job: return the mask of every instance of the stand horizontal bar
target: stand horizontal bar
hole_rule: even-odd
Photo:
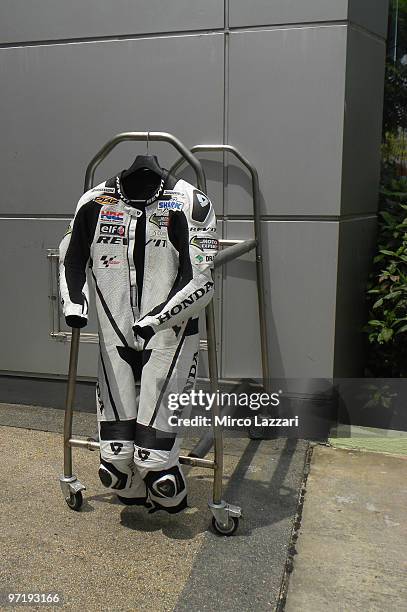
[[[250,251],[256,248],[257,244],[256,240],[252,239],[228,247],[217,254],[214,260],[214,267],[217,268],[232,260],[237,258],[245,253]]]
[[[179,459],[180,463],[196,467],[203,467],[213,469],[215,469],[215,462],[211,460],[199,458],[192,457],[180,456]],[[78,439],[70,438],[69,441],[69,446],[71,447],[84,448],[90,450],[100,450],[100,443],[93,440],[87,439]]]

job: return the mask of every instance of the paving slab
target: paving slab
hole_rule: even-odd
[[[230,502],[240,502],[246,515],[236,535],[231,538],[224,537],[221,548],[217,536],[209,535],[204,541],[197,555],[188,581],[176,607],[176,612],[185,611],[253,611],[260,612],[274,610],[278,600],[298,498],[298,492],[302,478],[307,444],[293,440],[276,440],[273,445],[270,441],[251,442],[246,448],[235,468],[234,477],[230,480],[224,496]]]
[[[307,484],[301,524],[294,559],[294,569],[290,577],[285,612],[400,612],[407,609],[407,458],[390,455],[318,446],[314,448]]]
[[[36,407],[0,405],[0,451],[2,458],[2,495],[0,502],[0,590],[48,592],[61,592],[64,598],[63,608],[71,610],[143,611],[166,612],[176,610],[273,610],[278,598],[303,471],[307,443],[283,440],[254,441],[238,438],[227,439],[225,446],[225,500],[243,506],[244,517],[236,534],[230,538],[217,536],[208,529],[211,517],[206,505],[211,493],[212,477],[210,471],[200,468],[186,469],[190,508],[179,515],[171,516],[160,512],[150,515],[145,509],[121,506],[113,495],[105,492],[97,477],[98,453],[74,449],[74,471],[87,487],[82,512],[74,512],[65,505],[58,482],[62,464],[62,411]],[[94,414],[75,414],[76,434],[85,435],[94,432]],[[188,440],[185,453],[195,441]]]

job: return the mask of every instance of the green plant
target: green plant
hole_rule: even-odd
[[[387,182],[381,190],[381,205],[378,236],[378,252],[373,261],[373,269],[369,279],[367,296],[369,309],[369,321],[365,328],[370,345],[368,364],[369,374],[376,376],[405,376],[407,372],[407,177],[393,178],[390,171],[387,176]]]
[[[389,10],[389,21],[384,96],[381,185],[379,209],[378,245],[368,282],[367,299],[369,311],[368,323],[365,327],[368,340],[367,369],[366,374],[370,376],[385,377],[407,376],[407,177],[403,176],[406,172],[407,150],[407,65],[405,61],[407,57],[407,0],[391,0]]]

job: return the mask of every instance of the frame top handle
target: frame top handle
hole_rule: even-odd
[[[84,192],[88,191],[93,186],[95,170],[100,164],[119,143],[126,141],[154,141],[167,142],[173,146],[180,154],[192,167],[195,173],[197,181],[197,185],[200,190],[206,192],[206,181],[204,172],[200,162],[183,143],[172,134],[164,132],[150,132],[125,132],[117,134],[102,147],[89,163],[86,170],[84,186]]]

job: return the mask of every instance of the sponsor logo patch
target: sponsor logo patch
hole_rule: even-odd
[[[195,263],[198,264],[204,264],[213,263],[216,254],[210,255],[212,254],[208,254],[204,253],[202,255],[200,254],[195,256]]]
[[[101,234],[106,234],[123,236],[125,232],[125,227],[122,225],[100,224],[100,230]]]
[[[167,245],[167,241],[166,239],[158,238],[151,238],[146,242],[146,246],[150,244],[151,242],[152,246],[159,247],[166,247]]]
[[[210,200],[205,194],[198,190],[194,190],[193,196],[192,219],[196,222],[200,223],[204,223],[210,211]]]
[[[217,251],[219,247],[219,244],[217,239],[209,237],[203,237],[195,236],[190,239],[191,245],[196,247],[202,251],[215,250]]]
[[[159,201],[158,204],[158,209],[165,210],[182,210],[183,206],[183,203],[179,201],[173,200],[170,200],[166,201]]]
[[[120,267],[122,261],[115,256],[117,255],[112,255],[108,254],[110,255],[104,255],[100,257],[98,268],[110,269]]]
[[[91,190],[93,192],[111,193],[111,194],[115,193],[115,188],[103,187],[96,187]]]
[[[166,214],[159,214],[155,212],[149,217],[149,222],[154,224],[155,225],[159,228],[166,227],[168,226],[169,218],[170,217]]]
[[[100,216],[102,221],[118,222],[122,222],[124,213],[119,211],[112,211],[107,209],[107,210],[102,211]]]
[[[115,205],[119,200],[116,198],[110,196],[106,196],[102,195],[95,198],[95,202],[96,202],[103,205]]]
[[[202,298],[202,296],[209,292],[214,287],[214,283],[208,280],[203,287],[200,287],[190,294],[178,304],[172,307],[170,310],[164,311],[164,313],[157,316],[158,324],[161,325],[172,318],[172,317],[177,315],[183,310],[187,308],[195,302]]]
[[[189,229],[189,231],[194,232],[216,232],[216,228],[214,227],[192,227],[192,225]]]
[[[114,455],[118,455],[122,449],[123,447],[123,443],[119,442],[111,442],[110,445],[111,449],[114,454]]]
[[[170,195],[174,197],[181,197],[185,195],[181,192],[169,190],[164,190],[164,195]]]
[[[198,352],[195,352],[193,356],[192,364],[188,374],[187,380],[185,386],[183,390],[183,394],[185,392],[189,392],[193,388],[197,373],[198,365]]]
[[[138,457],[143,461],[147,460],[151,453],[148,450],[139,448],[138,451]]]
[[[100,235],[97,240],[97,244],[110,244],[115,245],[122,244],[127,245],[127,240],[125,237],[119,236]]]

